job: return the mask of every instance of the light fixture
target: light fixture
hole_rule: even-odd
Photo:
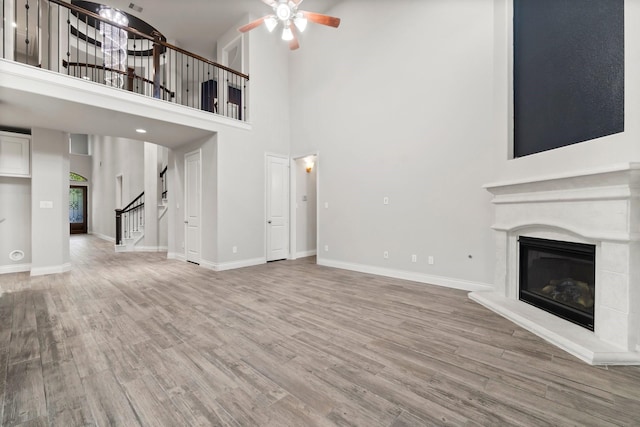
[[[285,2],[280,2],[275,9],[277,17],[282,21],[286,21],[290,19],[292,15],[292,11],[289,5]]]
[[[278,23],[278,21],[275,16],[271,15],[265,19],[265,24],[269,32],[273,32]]]
[[[300,46],[298,38],[298,33],[304,32],[309,22],[315,23],[336,28],[340,25],[340,18],[302,10],[298,9],[303,0],[262,0],[262,2],[272,7],[272,13],[254,20],[238,28],[241,33],[245,33],[254,29],[260,26],[264,23],[269,32],[273,32],[278,25],[282,24],[283,29],[281,35],[282,39],[289,42],[289,50],[297,50]]]
[[[146,134],[147,132],[146,130],[142,128],[138,128],[137,130],[136,128],[136,132],[142,134]]]
[[[294,19],[294,23],[300,32],[302,32],[306,29],[308,21],[307,20],[304,16],[302,12],[298,12],[295,17]]]
[[[124,86],[124,79],[120,72],[127,71],[127,54],[128,32],[120,28],[101,21],[100,24],[100,32],[103,36],[103,42],[101,46],[101,50],[104,56],[104,62],[105,66],[109,70],[105,70],[105,83],[108,85],[121,88]],[[108,7],[101,7],[99,11],[99,15],[106,20],[121,26],[128,26],[128,19],[127,15],[119,10]]]
[[[305,158],[305,169],[307,173],[310,173],[312,170],[314,166],[314,164],[313,157],[307,157],[309,158]]]
[[[291,41],[293,38],[293,34],[290,28],[290,26],[288,22],[287,23],[284,28],[282,34],[282,40],[289,41]]]

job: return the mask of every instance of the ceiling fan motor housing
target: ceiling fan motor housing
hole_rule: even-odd
[[[275,8],[276,16],[282,21],[286,21],[290,19],[293,15],[293,11],[291,6],[288,2],[284,1],[281,1]]]

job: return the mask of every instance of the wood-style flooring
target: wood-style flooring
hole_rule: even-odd
[[[114,253],[113,245],[89,236],[71,237],[73,272],[32,278],[24,274],[0,275],[0,287],[9,292],[0,297],[0,421],[3,426],[108,426],[388,426],[399,427],[436,425],[615,426],[640,425],[640,367],[591,367],[469,300],[465,292],[318,266],[313,258],[282,262],[218,273],[191,264],[165,260],[166,254]]]

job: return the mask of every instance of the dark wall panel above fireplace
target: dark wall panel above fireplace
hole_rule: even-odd
[[[514,156],[519,157],[576,143],[624,131],[624,0],[514,0]]]

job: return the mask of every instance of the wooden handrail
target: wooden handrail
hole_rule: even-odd
[[[116,73],[121,74],[128,77],[129,73],[125,71],[120,70],[98,65],[79,62],[67,62],[66,60],[62,60],[63,67],[65,68],[73,66],[74,67],[84,67],[97,69]],[[132,77],[153,85],[155,83],[153,81],[144,77],[137,75],[133,72]],[[175,93],[166,88],[162,85],[159,87],[171,96],[171,97],[175,97]]]
[[[130,208],[140,199],[144,196],[144,190],[140,195],[135,198],[135,199],[122,209],[120,209],[120,212],[124,213],[134,209],[139,206],[140,206],[144,205],[144,201],[141,205],[134,206],[132,209],[128,209]]]
[[[133,28],[117,24],[107,20],[93,12],[69,3],[66,3],[60,0],[47,0],[50,2],[77,12],[88,16],[112,26],[126,31],[135,35],[146,39],[154,43],[158,44],[198,60],[236,75],[249,81],[249,75],[237,71],[223,65],[217,63],[178,47],[143,33]]]

